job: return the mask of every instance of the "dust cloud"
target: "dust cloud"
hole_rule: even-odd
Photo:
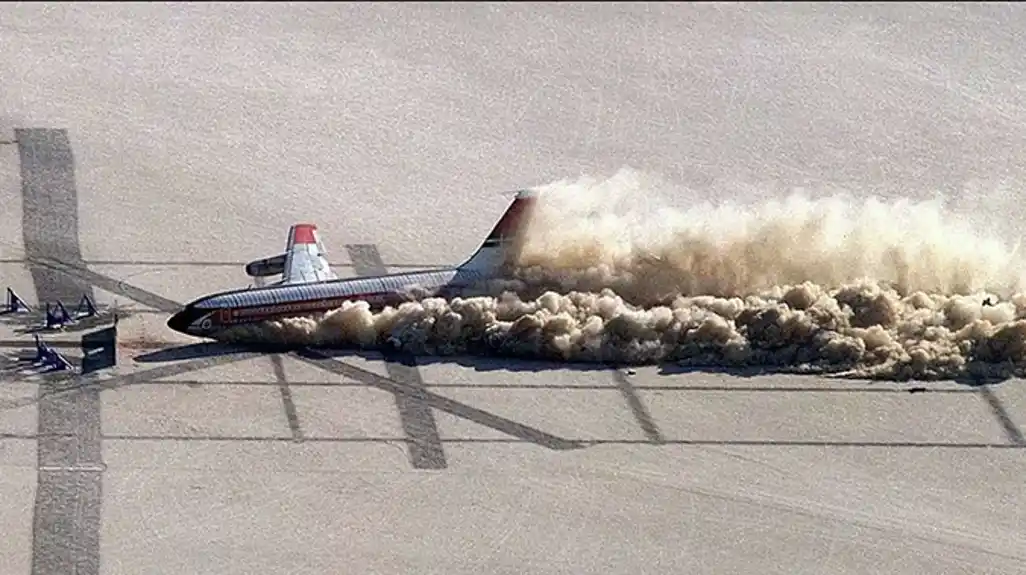
[[[803,373],[844,373],[858,377],[901,380],[1015,376],[1026,373],[1026,296],[1017,245],[1009,245],[973,230],[962,215],[947,211],[941,201],[857,199],[840,195],[813,198],[796,192],[783,199],[750,203],[694,202],[679,208],[681,192],[627,169],[610,178],[557,182],[539,189],[539,202],[514,252],[508,255],[504,276],[456,299],[430,298],[373,313],[365,302],[352,302],[321,316],[281,320],[232,330],[224,339],[329,347],[390,347],[427,355],[481,354],[523,358],[636,365],[670,362],[693,367],[760,367]]]

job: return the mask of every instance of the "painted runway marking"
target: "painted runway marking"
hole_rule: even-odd
[[[36,575],[63,574],[98,575],[100,570],[100,550],[99,541],[102,499],[102,474],[94,470],[103,468],[99,389],[81,389],[68,393],[54,394],[59,383],[48,381],[41,384],[38,399],[38,464],[36,498],[34,515],[32,573]],[[15,132],[20,155],[23,202],[22,222],[25,251],[39,302],[76,301],[84,295],[96,299],[90,283],[42,262],[57,261],[72,266],[82,266],[78,224],[78,200],[74,174],[74,160],[66,130],[20,129]]]
[[[448,466],[433,412],[416,392],[409,394],[396,394],[395,399],[402,426],[408,438],[409,454],[413,466],[418,469],[444,469]],[[423,382],[414,357],[386,350],[384,357],[387,372],[392,380],[412,390],[423,390]],[[388,273],[376,246],[371,244],[351,244],[346,246],[355,271],[359,276],[383,275]]]

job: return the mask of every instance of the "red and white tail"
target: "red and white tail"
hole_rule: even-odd
[[[320,240],[316,224],[298,223],[290,227],[286,248],[281,284],[294,284],[326,281],[337,279],[327,260],[323,244]]]
[[[483,273],[496,272],[504,262],[508,249],[514,245],[529,221],[531,213],[537,203],[537,193],[531,190],[521,190],[503,216],[495,226],[476,252],[463,264],[459,268],[465,270]]]

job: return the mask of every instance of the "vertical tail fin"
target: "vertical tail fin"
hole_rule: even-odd
[[[521,190],[498,223],[497,223],[479,248],[459,269],[485,274],[497,272],[504,261],[509,249],[515,246],[528,222],[537,200],[537,193],[531,190]]]

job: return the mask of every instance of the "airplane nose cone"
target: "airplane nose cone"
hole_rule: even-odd
[[[167,326],[174,331],[184,334],[188,334],[187,330],[189,323],[186,313],[183,311],[175,314],[170,317],[167,322]]]

